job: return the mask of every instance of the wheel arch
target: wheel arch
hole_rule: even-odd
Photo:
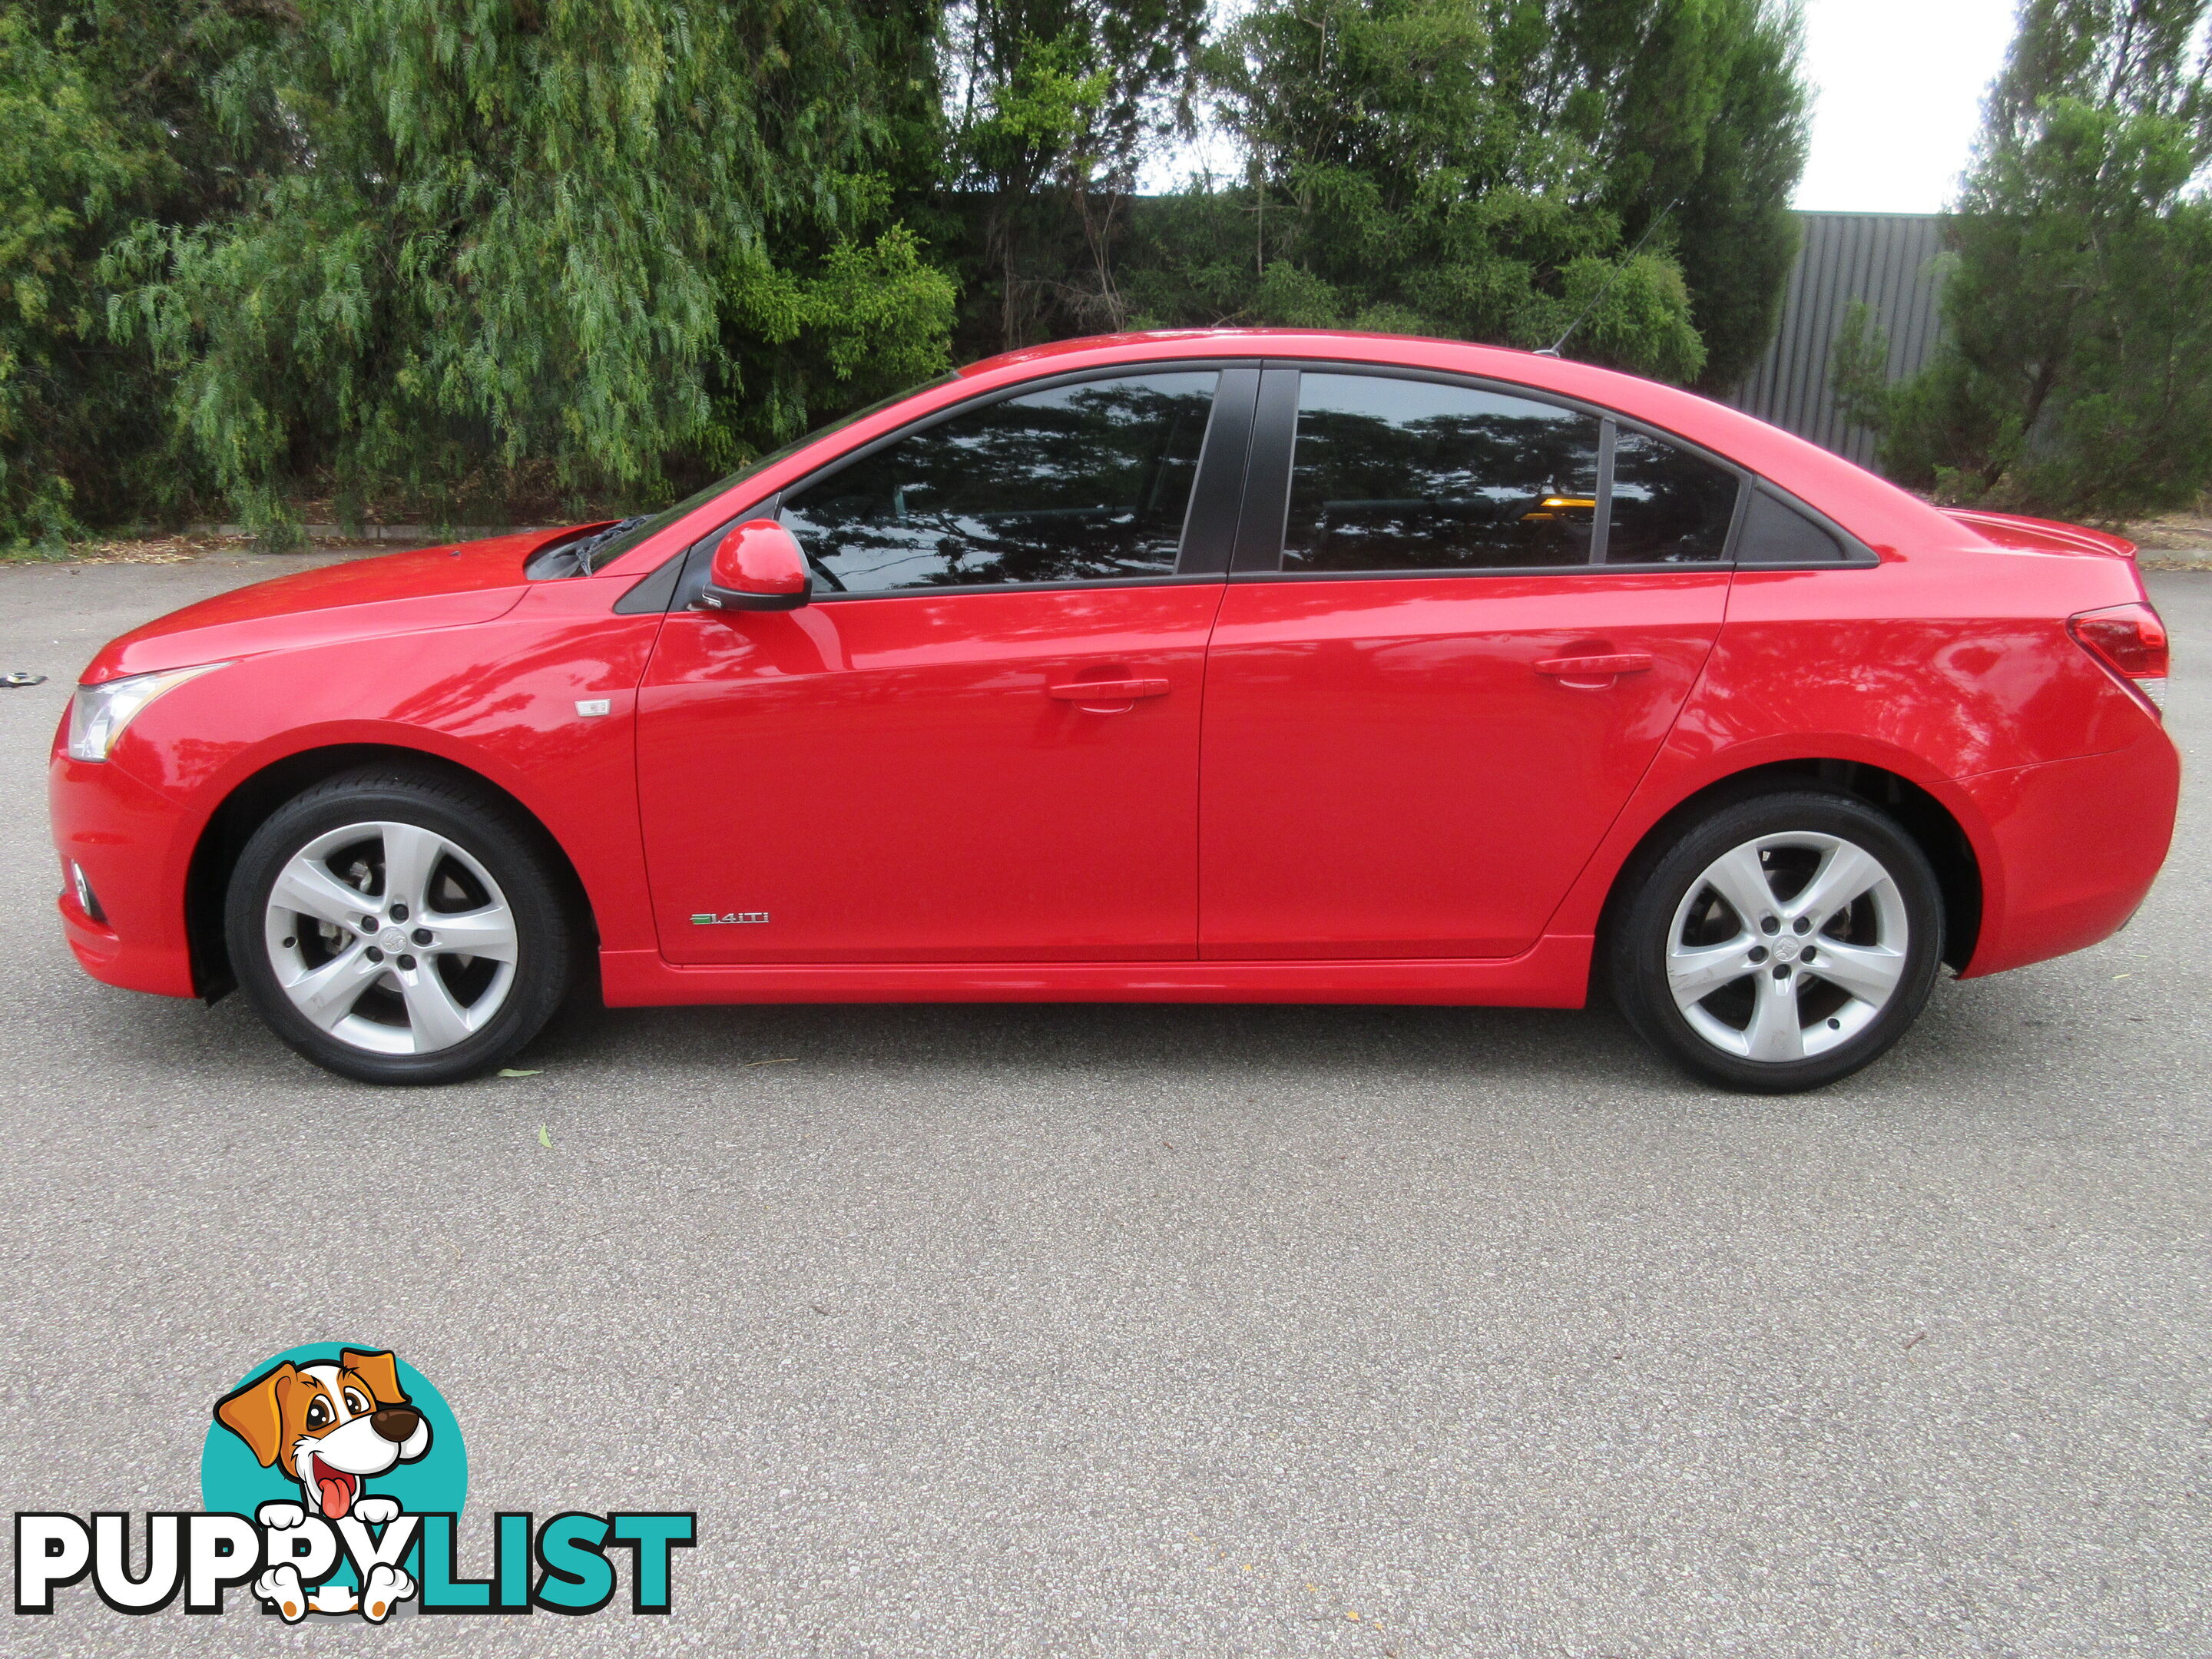
[[[185,885],[185,927],[193,987],[210,1004],[236,987],[224,929],[224,908],[230,876],[245,846],[261,824],[288,801],[321,781],[359,767],[382,763],[466,783],[497,799],[532,836],[592,942],[580,959],[587,963],[596,959],[597,920],[587,890],[566,850],[527,805],[483,773],[447,757],[402,745],[358,743],[325,745],[281,757],[236,783],[203,825],[188,865]]]
[[[1650,862],[1688,824],[1727,805],[1786,790],[1815,786],[1855,799],[1891,815],[1926,855],[1936,878],[1944,912],[1944,962],[1960,971],[1972,958],[1980,934],[1984,903],[1984,877],[1971,838],[1953,811],[1928,790],[1902,775],[1870,763],[1831,758],[1798,758],[1760,763],[1711,781],[1689,794],[1650,826],[1614,873],[1601,914],[1598,938],[1606,939]],[[1593,954],[1593,976],[1605,957],[1602,947]]]

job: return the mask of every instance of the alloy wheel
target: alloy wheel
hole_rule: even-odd
[[[1893,873],[1872,853],[1846,838],[1814,831],[1788,831],[1749,839],[1713,860],[1691,884],[1672,917],[1664,964],[1668,988],[1685,1020],[1702,1040],[1724,1054],[1757,1062],[1787,1063],[1819,1056],[1851,1040],[1875,1021],[1896,994],[1908,967],[1909,927],[1906,906]]]
[[[506,896],[483,862],[456,842],[418,824],[377,820],[350,824],[316,836],[283,862],[270,890],[264,917],[265,946],[278,988],[303,1018],[330,1036],[356,1049],[379,1054],[425,1054],[452,1048],[483,1028],[506,1003],[515,982],[520,931]]]

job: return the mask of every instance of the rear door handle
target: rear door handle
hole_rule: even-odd
[[[1580,678],[1595,678],[1650,670],[1654,660],[1649,653],[1619,653],[1541,659],[1534,664],[1535,672],[1546,676]]]
[[[1055,699],[1086,702],[1125,702],[1167,695],[1170,690],[1169,681],[1164,678],[1134,678],[1127,679],[1091,681],[1048,686],[1048,695]]]

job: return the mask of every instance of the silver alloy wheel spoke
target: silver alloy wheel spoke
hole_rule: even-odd
[[[382,825],[385,871],[384,892],[385,901],[403,902],[408,906],[410,920],[428,908],[428,890],[437,864],[450,845],[434,833],[415,825],[388,823]]]
[[[466,1038],[474,1029],[468,1012],[457,1002],[430,960],[419,958],[416,969],[398,973],[417,1052],[428,1052],[451,1046]]]
[[[1834,835],[1808,831],[1765,835],[1722,853],[1691,884],[1676,908],[1662,964],[1674,1005],[1693,1031],[1717,1048],[1741,1058],[1776,1065],[1803,1060],[1850,1041],[1875,1020],[1902,984],[1908,959],[1908,924],[1901,891],[1881,860],[1863,848]]]
[[[433,950],[439,954],[455,954],[512,963],[516,958],[517,936],[513,917],[504,905],[492,905],[471,912],[428,915],[422,925],[434,934]]]
[[[1903,975],[1905,962],[1903,953],[1881,947],[1846,945],[1823,939],[1819,945],[1817,957],[1807,970],[1863,1000],[1877,1005],[1887,1000]]]
[[[1805,1044],[1798,1000],[1799,979],[1795,975],[1778,980],[1770,972],[1759,972],[1754,977],[1754,1004],[1751,1021],[1745,1032],[1747,1057],[1759,1061],[1790,1061],[1804,1058]]]
[[[1817,925],[1867,893],[1876,883],[1887,880],[1887,873],[1879,863],[1862,849],[1848,842],[1839,842],[1826,853],[1819,867],[1803,889],[1782,908],[1783,915],[1790,919],[1809,915]]]
[[[1714,888],[1736,913],[1747,932],[1759,931],[1762,918],[1778,908],[1755,844],[1735,848],[1715,861],[1701,878],[1701,884]]]
[[[1670,986],[1679,1006],[1687,1008],[1720,988],[1756,970],[1748,953],[1755,945],[1755,939],[1747,933],[1721,945],[1708,946],[1684,946],[1678,942],[1670,947],[1667,970]]]
[[[266,946],[277,983],[303,1017],[338,1041],[374,1054],[428,1054],[451,1048],[483,1029],[507,1002],[520,963],[520,930],[512,908],[488,869],[464,847],[419,824],[380,821],[352,824],[317,836],[285,862],[271,888],[264,921]],[[441,913],[434,901],[458,890],[477,899],[471,908]]]
[[[301,855],[289,860],[280,873],[270,896],[270,904],[354,931],[374,902],[360,891],[339,881],[320,862]]]
[[[347,952],[284,987],[288,994],[302,1014],[324,1030],[329,1030],[350,1015],[362,994],[384,972],[381,965],[368,959],[365,945],[357,944]]]

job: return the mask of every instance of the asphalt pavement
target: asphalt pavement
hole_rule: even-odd
[[[210,1009],[101,988],[78,971],[59,938],[42,785],[48,739],[77,669],[115,631],[278,564],[243,555],[181,565],[0,568],[0,665],[52,677],[0,701],[0,1509],[195,1510],[209,1403],[264,1357],[297,1343],[361,1339],[390,1346],[439,1384],[465,1434],[471,1479],[462,1565],[484,1562],[492,1510],[696,1510],[699,1545],[676,1558],[672,1615],[395,1620],[386,1626],[111,1613],[80,1584],[49,1619],[9,1618],[0,1653],[1014,1655],[2025,1656],[2212,1653],[2212,1287],[2207,1268],[2212,991],[2203,750],[2212,729],[2212,573],[2151,578],[2178,644],[2170,719],[2191,769],[2179,842],[2157,890],[2127,932],[2074,958],[1938,990],[1919,1028],[1875,1069],[1814,1097],[1743,1098],[1692,1085],[1644,1050],[1610,1012],[1150,1006],[737,1008],[596,1012],[562,1023],[520,1065],[538,1073],[430,1091],[382,1091],[324,1076],[268,1036],[237,997]]]

